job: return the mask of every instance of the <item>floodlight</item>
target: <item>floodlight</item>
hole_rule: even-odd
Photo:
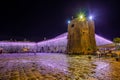
[[[70,24],[70,20],[68,20],[68,24]]]
[[[80,19],[83,19],[83,15],[80,15]]]
[[[92,20],[93,18],[93,16],[89,16],[89,19]]]

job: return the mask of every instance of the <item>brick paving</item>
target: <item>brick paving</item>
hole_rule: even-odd
[[[89,55],[70,56],[62,54],[56,53],[57,54],[49,53],[37,53],[35,56],[34,53],[26,53],[22,54],[22,53],[17,54],[13,53],[15,54],[1,54],[0,57],[0,80],[120,80],[120,62],[115,60],[114,58],[97,58],[94,56],[90,56],[93,58],[89,59],[88,56]]]

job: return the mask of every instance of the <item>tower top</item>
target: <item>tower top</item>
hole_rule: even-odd
[[[75,20],[82,21],[93,21],[94,17],[92,15],[86,16],[84,12],[80,12],[80,14],[76,17],[72,16],[71,18],[73,19],[70,20]],[[72,21],[70,21],[70,22],[71,22]]]
[[[93,51],[96,50],[96,45],[95,36],[94,21],[93,21],[91,16],[90,19],[81,14],[79,17],[72,19],[68,25],[68,37],[67,50],[68,54],[88,54],[88,53]]]

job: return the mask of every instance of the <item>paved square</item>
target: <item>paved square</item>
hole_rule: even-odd
[[[13,54],[1,54],[0,57],[0,80],[120,80],[120,62],[115,61],[115,59],[113,58],[98,58],[94,56],[90,56],[93,58],[89,59],[88,56],[89,55],[85,55],[69,56],[64,54],[56,53],[37,53],[35,56],[34,53],[15,53]]]

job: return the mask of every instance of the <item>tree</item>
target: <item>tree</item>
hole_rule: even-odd
[[[115,42],[116,49],[120,49],[120,38],[118,37],[117,37],[113,39],[114,44]]]
[[[113,42],[116,43],[120,43],[120,38],[118,37],[117,37],[113,39]]]

